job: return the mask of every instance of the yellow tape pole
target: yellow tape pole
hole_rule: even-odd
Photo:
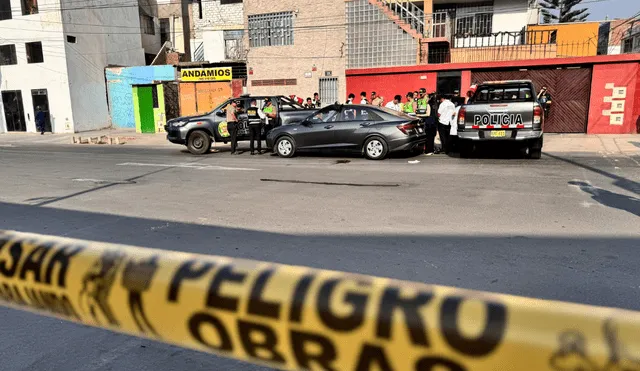
[[[5,305],[85,324],[286,370],[399,370],[403,371],[518,370],[588,371],[593,370],[640,370],[640,314],[635,312],[492,294],[365,276],[268,263],[107,244],[12,232],[0,232],[0,300]]]

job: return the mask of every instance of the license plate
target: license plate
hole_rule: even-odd
[[[505,138],[506,136],[506,131],[504,130],[500,130],[496,131],[491,131],[490,137],[495,138]]]

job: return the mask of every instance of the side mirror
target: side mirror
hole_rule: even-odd
[[[226,113],[222,111],[216,111],[215,114],[216,116],[221,117],[225,117],[226,115]]]

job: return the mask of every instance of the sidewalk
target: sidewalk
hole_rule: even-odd
[[[631,154],[640,155],[640,134],[618,135],[557,134],[545,134],[543,152],[560,153],[567,152],[574,153]],[[41,135],[33,133],[10,133],[0,134],[0,146],[4,147],[13,146],[18,146],[22,144],[48,144],[73,145],[73,136],[86,138],[106,136],[117,137],[128,146],[138,146],[161,147],[175,146],[167,141],[164,133],[152,134],[141,134],[129,129],[107,129],[98,131],[85,132],[74,134],[49,134]],[[96,144],[76,144],[84,146],[99,146]]]

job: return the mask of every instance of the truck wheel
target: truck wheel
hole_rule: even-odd
[[[537,159],[535,160],[541,159],[542,150],[540,149],[535,149],[531,148],[527,157],[530,159]]]
[[[197,155],[201,155],[205,154],[209,152],[211,147],[211,140],[208,134],[203,131],[199,130],[191,133],[188,140],[187,147],[190,153]]]
[[[458,144],[458,148],[460,153],[460,157],[463,158],[469,158],[472,156],[473,152],[473,144],[471,143],[467,143],[459,141]]]

